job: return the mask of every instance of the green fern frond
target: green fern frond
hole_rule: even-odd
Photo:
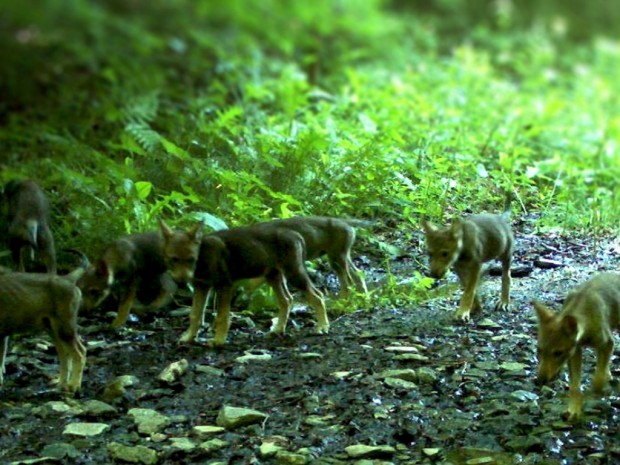
[[[160,146],[160,137],[159,133],[152,129],[147,123],[141,122],[130,122],[125,125],[125,130],[139,143],[142,148],[148,152],[151,152]]]
[[[159,92],[150,92],[150,93],[133,97],[129,99],[122,111],[126,122],[140,122],[145,123],[154,121],[157,115],[159,107]]]
[[[154,121],[157,116],[159,105],[159,93],[156,91],[130,98],[122,110],[125,122],[125,131],[132,136],[135,140],[145,151],[150,152],[160,146],[160,137],[159,133],[151,128],[150,124]]]

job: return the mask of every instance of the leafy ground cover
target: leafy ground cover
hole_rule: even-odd
[[[500,202],[502,188],[518,190],[523,211],[541,211],[540,227],[605,232],[617,224],[618,82],[619,47],[612,26],[618,7],[593,1],[587,15],[560,2],[524,6],[453,0],[421,5],[382,1],[323,0],[310,3],[284,0],[212,2],[91,2],[54,0],[28,8],[29,2],[5,2],[0,10],[5,67],[1,68],[0,131],[4,156],[0,180],[34,176],[52,193],[58,242],[96,255],[106,241],[122,233],[153,228],[159,215],[181,223],[212,215],[232,225],[274,217],[308,213],[386,218],[406,232],[424,216],[434,218],[467,210],[494,209]]]
[[[110,316],[92,315],[81,322],[90,353],[83,392],[76,400],[63,400],[46,385],[46,375],[52,376],[57,368],[54,352],[43,337],[22,339],[16,343],[16,355],[10,357],[1,404],[0,457],[3,463],[25,463],[29,460],[76,464],[121,462],[137,455],[139,463],[221,463],[338,464],[342,463],[541,464],[609,463],[620,456],[618,417],[620,406],[616,382],[610,394],[601,399],[588,397],[584,421],[576,426],[565,422],[567,384],[564,378],[545,388],[535,386],[535,321],[530,303],[533,295],[558,309],[566,291],[598,270],[614,270],[616,243],[585,238],[520,232],[515,265],[530,267],[531,275],[513,280],[513,304],[506,314],[490,310],[500,288],[499,278],[487,277],[482,285],[486,311],[464,326],[451,320],[461,292],[444,292],[421,305],[382,305],[333,318],[333,329],[328,336],[312,335],[313,318],[307,308],[299,307],[286,338],[266,337],[273,311],[249,318],[241,313],[234,321],[229,345],[221,351],[211,351],[202,344],[181,347],[175,344],[187,324],[187,316],[174,307],[133,320],[119,334],[108,331]],[[224,406],[256,410],[264,415],[243,426],[217,429]],[[399,281],[406,281],[416,268],[417,249],[410,247],[412,258],[392,263]],[[100,433],[84,437],[70,429],[89,423],[103,425]],[[181,362],[180,375],[169,382],[158,377],[168,365]],[[561,263],[559,268],[542,269],[531,265],[543,257]],[[587,351],[585,384],[587,389],[595,358]],[[382,276],[381,270],[366,269],[368,276]],[[452,279],[439,289],[454,289]],[[612,364],[613,375],[620,375],[616,364]]]

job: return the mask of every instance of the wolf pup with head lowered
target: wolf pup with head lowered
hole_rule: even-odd
[[[116,293],[119,301],[117,315],[112,324],[112,328],[119,328],[125,323],[135,302],[139,302],[148,308],[158,308],[168,303],[176,290],[176,286],[172,279],[167,273],[167,267],[163,254],[163,241],[159,232],[149,232],[128,235],[116,240],[107,246],[101,259],[89,268],[77,283],[83,294],[83,306],[85,310],[90,310],[98,306],[110,293]]]
[[[0,385],[2,385],[9,337],[15,334],[27,334],[46,331],[51,337],[58,354],[60,364],[59,387],[70,395],[80,389],[86,358],[86,349],[77,333],[77,316],[80,303],[81,293],[74,283],[82,270],[77,270],[66,276],[56,276],[38,273],[10,273],[0,274]]]
[[[32,260],[36,250],[48,273],[56,273],[56,260],[53,236],[49,227],[50,208],[48,200],[41,188],[34,181],[18,181],[14,180],[7,183],[4,188],[4,195],[8,204],[8,218],[9,222],[8,241],[13,258],[18,267],[19,271],[25,271],[27,257]]]
[[[595,349],[597,356],[596,368],[592,382],[594,393],[601,393],[611,378],[610,361],[614,346],[612,330],[620,331],[620,275],[613,273],[600,273],[569,293],[560,312],[555,314],[538,302],[533,302],[538,318],[538,357],[539,361],[538,380],[542,385],[555,379],[564,364],[568,362],[570,392],[569,396],[568,415],[570,420],[577,420],[582,416],[583,402],[580,384],[581,380],[582,356],[583,347],[591,347]]]
[[[353,284],[360,293],[367,294],[367,287],[359,271],[355,266],[351,258],[351,251],[356,235],[354,226],[367,226],[367,222],[359,220],[353,220],[325,217],[292,217],[294,218],[275,220],[257,224],[255,226],[266,229],[283,228],[298,232],[304,238],[306,249],[306,259],[311,261],[326,254],[332,268],[337,275],[340,283],[341,295],[347,295],[349,287]]]
[[[304,264],[305,247],[303,238],[299,233],[282,228],[266,229],[254,227],[241,227],[223,230],[202,236],[202,222],[187,231],[173,231],[161,220],[160,225],[164,241],[164,252],[172,277],[178,282],[192,282],[195,288],[190,319],[190,327],[183,335],[180,342],[194,341],[202,323],[207,298],[211,289],[216,292],[217,308],[214,324],[214,337],[210,345],[221,346],[225,344],[230,325],[230,307],[235,287],[240,280],[264,278],[273,289],[279,304],[278,321],[272,329],[272,333],[284,333],[287,323],[292,300],[287,283],[303,291],[317,318],[317,333],[328,333],[329,325],[322,294],[311,282]]]
[[[506,310],[509,304],[511,279],[510,274],[514,239],[508,222],[512,197],[509,193],[506,197],[505,208],[503,214],[478,214],[455,220],[450,227],[440,228],[427,221],[422,222],[425,235],[430,264],[430,275],[435,278],[442,278],[448,270],[453,267],[464,291],[455,317],[468,321],[472,312],[481,311],[481,304],[477,289],[479,284],[483,263],[496,259],[500,260],[502,265],[502,284],[501,299],[496,308]]]

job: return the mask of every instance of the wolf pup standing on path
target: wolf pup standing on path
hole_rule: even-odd
[[[4,196],[8,204],[8,218],[9,222],[8,241],[12,256],[20,271],[25,271],[27,259],[33,260],[36,250],[48,273],[56,273],[56,260],[54,242],[49,226],[50,208],[48,200],[41,188],[34,181],[18,181],[14,180],[7,183],[4,189]]]
[[[356,236],[354,226],[366,226],[370,223],[366,221],[314,216],[316,217],[297,217],[275,220],[257,224],[256,226],[267,229],[284,228],[298,232],[304,238],[306,249],[306,260],[313,260],[326,254],[332,268],[337,275],[340,283],[340,294],[345,297],[348,293],[349,287],[353,284],[358,292],[366,295],[368,293],[366,285],[360,271],[355,266],[351,258],[351,252]]]
[[[305,246],[303,238],[299,233],[282,228],[264,229],[255,226],[226,229],[202,236],[202,222],[187,231],[173,231],[161,220],[160,226],[164,241],[164,252],[172,277],[178,282],[192,282],[195,288],[190,319],[190,326],[179,342],[193,342],[202,324],[207,298],[211,289],[216,293],[217,309],[214,324],[214,337],[210,344],[217,347],[225,344],[230,325],[230,308],[235,286],[242,280],[264,278],[273,289],[279,303],[279,312],[277,322],[272,329],[272,333],[283,333],[286,327],[292,302],[292,296],[288,289],[287,283],[303,291],[308,302],[316,313],[318,333],[328,333],[329,323],[322,294],[311,282],[304,264]]]
[[[28,334],[46,331],[51,337],[58,354],[60,364],[59,387],[70,395],[80,389],[86,358],[86,349],[77,333],[77,317],[81,296],[80,290],[74,283],[83,270],[79,269],[66,276],[59,276],[37,273],[12,273],[0,274],[0,385],[2,385],[9,337],[15,334]]]
[[[89,268],[77,283],[83,294],[83,307],[88,311],[98,306],[110,293],[116,294],[118,301],[117,315],[112,324],[112,328],[118,328],[125,324],[136,301],[150,309],[158,308],[169,302],[177,288],[171,277],[167,273],[167,267],[163,254],[163,240],[159,232],[155,231],[124,236],[114,241],[107,246],[101,259]]]
[[[510,271],[514,241],[510,226],[508,222],[512,194],[507,194],[503,214],[478,214],[455,220],[450,226],[440,228],[425,220],[421,223],[425,233],[430,265],[430,275],[435,278],[442,278],[450,268],[454,268],[464,292],[455,316],[466,322],[470,319],[470,313],[481,311],[481,302],[477,291],[483,263],[496,259],[500,260],[502,265],[502,284],[501,299],[495,308],[507,310],[510,299],[510,286],[511,282]]]
[[[568,415],[570,420],[579,420],[583,410],[583,402],[581,390],[582,347],[593,347],[597,355],[596,367],[592,383],[593,392],[600,394],[611,378],[610,361],[614,346],[612,330],[620,331],[620,275],[613,273],[600,273],[569,293],[560,312],[555,314],[537,301],[533,302],[538,318],[538,357],[539,361],[538,380],[543,385],[555,379],[564,364],[568,362],[570,392],[569,396]]]

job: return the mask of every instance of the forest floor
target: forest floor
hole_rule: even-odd
[[[64,399],[46,383],[57,369],[56,352],[45,337],[17,338],[7,363],[6,383],[0,394],[0,463],[53,463],[82,464],[122,462],[172,464],[195,463],[249,464],[254,463],[303,464],[377,463],[528,464],[614,463],[620,460],[620,398],[617,384],[602,399],[587,398],[584,421],[574,426],[563,419],[567,391],[566,374],[546,388],[536,386],[536,322],[530,299],[537,298],[558,310],[567,291],[597,271],[617,269],[618,245],[613,238],[601,239],[534,233],[525,222],[518,225],[514,266],[531,270],[526,276],[513,279],[511,308],[505,313],[491,310],[499,294],[500,278],[486,275],[481,286],[485,310],[466,324],[454,322],[452,315],[461,294],[452,272],[437,289],[452,289],[417,306],[363,309],[332,318],[330,335],[313,335],[314,318],[304,306],[295,308],[286,337],[266,337],[271,315],[234,318],[228,345],[218,352],[206,348],[206,330],[195,345],[181,347],[176,343],[187,324],[187,311],[176,306],[133,319],[117,333],[106,329],[111,318],[90,316],[81,322],[83,337],[88,346],[88,360],[82,391],[76,399]],[[421,236],[405,246],[409,255],[393,261],[390,271],[405,280],[424,262]],[[259,411],[248,425],[225,429],[215,427],[225,405]],[[369,267],[373,256],[362,259],[371,289],[379,284],[382,270]],[[163,382],[157,376],[172,363],[182,361],[179,379]],[[586,350],[584,383],[588,391],[594,356]],[[542,258],[559,262],[551,269],[536,266]],[[612,361],[612,375],[620,376],[620,367]],[[71,432],[76,423],[90,431]]]

